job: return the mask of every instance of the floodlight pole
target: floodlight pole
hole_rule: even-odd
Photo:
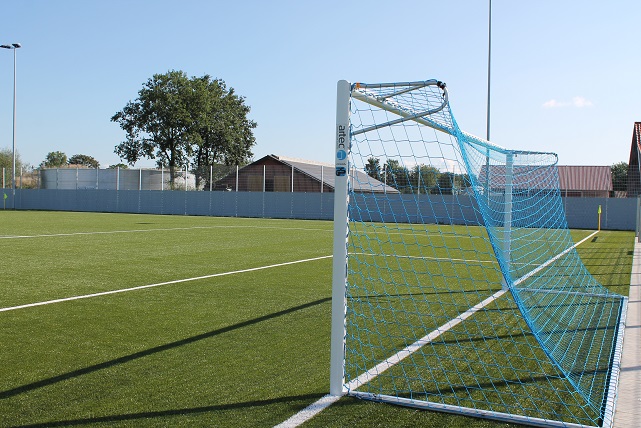
[[[486,140],[490,142],[490,95],[491,73],[491,26],[492,4],[491,0],[489,0],[488,28],[488,60],[487,83],[487,96],[486,133]]]
[[[0,45],[1,48],[8,49],[12,49],[14,54],[13,81],[13,125],[12,148],[12,193],[13,209],[15,209],[16,178],[16,50],[21,47],[21,43],[11,43],[13,44]]]
[[[490,142],[490,94],[491,72],[491,14],[492,16],[491,0],[489,0],[488,27],[488,60],[487,83],[487,100],[486,123],[486,140]],[[487,150],[486,161],[486,184],[485,191],[488,207],[490,203],[490,151],[488,146]]]

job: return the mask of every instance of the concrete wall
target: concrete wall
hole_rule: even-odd
[[[159,190],[170,189],[170,178],[169,171],[164,171],[152,169],[123,169],[117,168],[109,169],[63,168],[39,169],[41,189],[70,190]],[[195,190],[195,175],[187,173],[185,182],[185,170],[177,171],[174,180],[174,188],[184,189],[186,184],[188,189]]]
[[[39,189],[16,189],[15,208],[26,210],[46,210],[133,213],[247,217],[333,219],[333,193],[290,193],[170,191],[102,190],[61,190]],[[13,208],[13,200],[10,189],[3,189],[9,197],[5,200],[7,208]]]
[[[104,212],[250,217],[313,219],[332,220],[334,193],[262,192],[227,192],[108,190],[16,189],[15,208],[25,210],[91,211]],[[351,212],[353,217],[367,221],[482,224],[474,198],[468,196],[436,195],[421,195],[417,198],[413,195],[384,195],[356,194],[357,207],[352,203]],[[596,229],[598,225],[598,206],[602,206],[601,229],[635,230],[636,212],[636,198],[564,198],[563,202],[569,227],[576,229]],[[11,189],[1,189],[8,199],[2,199],[5,209],[14,209],[14,200]]]

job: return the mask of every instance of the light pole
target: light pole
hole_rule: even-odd
[[[487,113],[486,117],[487,121],[486,126],[486,137],[487,141],[490,141],[490,86],[491,78],[490,80],[491,64],[491,26],[492,8],[492,4],[491,0],[489,0],[488,25],[488,60],[487,83]]]
[[[15,210],[15,200],[16,178],[16,50],[21,47],[21,43],[13,43],[11,44],[0,45],[0,48],[8,49],[12,49],[14,53],[13,94],[13,136],[12,151],[13,155],[12,168],[12,195],[13,207]]]

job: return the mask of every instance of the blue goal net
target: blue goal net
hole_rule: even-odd
[[[346,198],[345,212],[336,211],[335,257],[345,257],[346,268],[335,262],[334,299],[342,298],[342,392],[370,400],[540,426],[611,426],[627,298],[608,291],[586,270],[575,247],[597,232],[569,231],[560,192],[556,154],[506,149],[460,130],[449,106],[447,87],[442,82],[430,80],[419,82],[343,85],[349,93],[339,100],[336,181],[337,201]],[[346,194],[341,194],[340,180],[345,180]]]

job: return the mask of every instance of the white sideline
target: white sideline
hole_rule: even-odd
[[[164,228],[138,229],[125,230],[105,231],[83,232],[77,232],[50,234],[28,235],[8,235],[0,236],[0,239],[18,239],[33,238],[54,237],[77,236],[109,234],[130,233],[151,232],[160,231],[178,231],[183,230],[206,229],[229,228],[265,229],[290,230],[319,231],[333,232],[331,229],[288,227],[266,226],[250,226],[228,225],[218,225],[216,226],[200,226],[186,227]]]
[[[89,294],[51,300],[21,305],[10,307],[0,308],[0,312],[4,312],[14,310],[46,305],[56,303],[96,297],[132,291],[161,286],[181,283],[211,278],[236,274],[257,271],[272,268],[325,259],[333,257],[331,255],[312,258],[276,264],[234,271],[220,273],[190,278],[176,280],[121,289]]]
[[[499,298],[509,290],[503,288],[470,309],[444,324],[422,338],[393,355],[349,382],[345,385],[348,390],[354,389],[372,379],[412,354],[423,346],[431,342],[439,336],[468,318],[493,301]],[[339,400],[342,396],[333,396],[328,394],[291,417],[285,421],[275,426],[274,428],[295,428],[307,421],[335,402]],[[517,285],[524,281],[595,235],[599,232],[596,231],[562,252],[547,261],[520,278],[514,281],[514,285]]]

